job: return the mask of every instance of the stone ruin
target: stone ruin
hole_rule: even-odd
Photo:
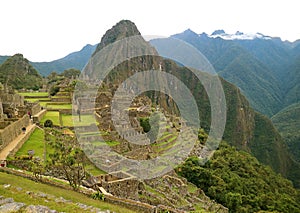
[[[24,97],[17,94],[11,88],[0,86],[0,150],[1,150],[22,133],[22,128],[27,127],[30,123],[32,115],[36,114],[41,111],[41,107],[40,107],[39,103],[28,103],[24,101]]]

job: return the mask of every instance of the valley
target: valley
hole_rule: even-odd
[[[0,57],[1,106],[0,111],[0,150],[1,162],[0,175],[0,209],[14,201],[1,203],[6,198],[13,198],[19,211],[26,211],[30,204],[67,212],[249,212],[300,212],[299,189],[300,185],[299,136],[299,44],[294,46],[279,39],[257,34],[252,37],[239,33],[231,36],[223,31],[217,31],[211,35],[201,34],[188,30],[164,39],[155,39],[148,42],[143,39],[136,25],[128,20],[122,20],[106,32],[98,45],[87,45],[80,51],[72,53],[65,57],[51,62],[31,62],[19,54]],[[201,80],[205,79],[205,85],[196,77],[191,68],[171,59],[162,56],[165,51],[171,51],[174,47],[165,45],[173,39],[179,39],[192,45],[204,55],[218,74],[216,78],[220,81],[226,101],[226,112],[218,111],[219,115],[226,113],[225,129],[219,144],[216,138],[211,139],[210,132],[214,130],[212,113],[214,106],[206,85],[213,87],[215,76],[200,69]],[[162,78],[157,82],[154,78],[149,82],[164,87],[164,92],[153,89],[137,88],[136,83],[154,77],[140,74],[150,70],[171,74],[181,81],[194,98],[197,111],[183,118],[181,109],[190,110],[192,103],[184,97],[177,99],[166,93],[180,87],[179,82]],[[192,123],[194,115],[199,115],[200,124],[196,127]],[[138,37],[136,44],[127,43],[127,38]],[[125,81],[136,75],[140,77],[136,81]],[[25,200],[26,194],[30,190],[30,198]],[[140,92],[132,99],[135,90]],[[110,72],[104,75],[108,67]],[[114,64],[121,58],[121,63]]]

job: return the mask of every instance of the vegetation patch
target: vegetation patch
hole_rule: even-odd
[[[19,92],[18,94],[23,96],[26,97],[43,97],[41,96],[47,97],[49,96],[48,92]]]
[[[72,109],[72,104],[54,104],[48,103],[47,106],[48,109]]]
[[[28,155],[28,151],[31,150],[35,151],[34,152],[34,156],[39,156],[41,159],[44,155],[45,145],[44,136],[44,132],[42,129],[36,128],[29,138],[18,151],[16,154],[16,156]]]
[[[43,118],[42,118],[41,122],[43,125],[45,121],[49,119],[50,120],[53,122],[53,125],[58,126],[60,126],[59,116],[59,112],[55,111],[47,111]]]
[[[28,205],[43,205],[60,212],[91,212],[91,209],[85,210],[81,208],[78,204],[79,203],[98,208],[102,210],[110,210],[116,212],[123,213],[130,213],[135,212],[120,206],[115,205],[104,202],[100,200],[95,200],[82,194],[77,192],[56,187],[40,183],[33,181],[17,176],[0,172],[0,194],[6,198],[13,197],[16,202],[20,202],[24,203]],[[3,186],[8,184],[11,186],[7,188]]]
[[[96,121],[93,115],[81,115],[81,121],[79,121],[79,116],[75,116],[71,115],[62,114],[62,118],[63,126],[69,127],[74,126],[74,123],[77,126],[88,126],[95,123]],[[74,121],[75,123],[72,122]]]
[[[207,194],[211,198],[229,208],[230,212],[256,212],[260,211],[291,212],[300,212],[299,197],[299,192],[295,189],[290,181],[277,174],[269,168],[259,163],[256,158],[245,152],[239,151],[223,142],[210,160],[202,167],[198,157],[191,157],[176,169],[177,173],[182,176],[187,178],[187,180],[193,183]]]

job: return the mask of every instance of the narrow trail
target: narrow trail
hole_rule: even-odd
[[[14,148],[17,147],[19,143],[23,140],[23,138],[27,137],[33,132],[32,130],[36,128],[36,124],[32,124],[30,123],[26,128],[26,132],[24,133],[22,133],[7,145],[4,149],[0,151],[0,161],[2,160],[6,160],[7,157]]]
[[[24,139],[22,138],[28,137],[33,131],[36,127],[36,125],[34,124],[29,124],[26,128],[26,132],[24,133],[22,133],[11,142],[5,147],[4,148],[4,149],[0,151],[0,160],[6,160],[7,157],[11,151],[12,150],[16,147],[17,147],[19,143]]]

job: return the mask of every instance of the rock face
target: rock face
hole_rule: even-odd
[[[58,211],[49,208],[49,207],[41,205],[28,205],[24,203],[20,202],[15,202],[13,198],[7,198],[3,196],[0,196],[0,212],[3,213],[13,213],[17,212],[30,213],[58,213]],[[26,191],[26,195],[29,196],[34,196],[40,198],[44,198],[49,201],[50,200],[55,200],[56,203],[68,203],[73,205],[77,205],[81,210],[82,208],[82,212],[89,212],[106,213],[110,213],[110,210],[102,210],[98,208],[80,203],[74,203],[61,197],[58,198],[52,195],[39,192]],[[2,186],[9,191],[11,187],[8,183],[6,184]],[[22,192],[22,188],[18,187],[16,189],[13,185],[12,188]]]
[[[134,23],[128,20],[123,20],[119,22],[114,26],[110,29],[106,31],[105,35],[102,37],[101,41],[98,45],[94,53],[94,54],[99,51],[106,46],[118,40],[128,37],[137,35],[141,35],[136,26]]]
[[[52,210],[45,206],[39,205],[30,205],[26,207],[24,211],[26,213],[57,213],[57,211],[56,210]]]
[[[23,204],[25,203],[15,202],[13,198],[5,198],[1,196],[0,199],[0,211],[1,213],[18,212],[21,208],[25,206],[25,204]]]

